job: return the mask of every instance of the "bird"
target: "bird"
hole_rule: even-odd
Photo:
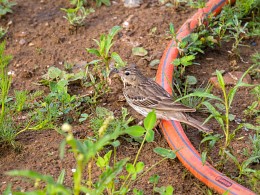
[[[212,130],[201,122],[190,116],[187,113],[196,111],[196,109],[188,107],[178,102],[174,102],[174,97],[167,92],[164,88],[153,80],[144,76],[134,64],[125,67],[120,69],[113,69],[110,74],[116,73],[120,76],[124,86],[123,91],[124,96],[128,104],[136,111],[142,115],[146,117],[148,113],[154,110],[158,119],[173,120],[181,122],[192,126],[203,132],[208,133],[212,133]]]

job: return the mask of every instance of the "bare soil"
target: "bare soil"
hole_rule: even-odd
[[[149,66],[150,60],[160,59],[168,43],[167,34],[169,23],[172,22],[177,30],[195,11],[185,7],[176,9],[158,4],[155,0],[145,0],[141,7],[131,9],[123,7],[123,2],[115,0],[110,7],[103,6],[95,8],[95,12],[87,18],[84,25],[75,31],[71,31],[67,22],[63,17],[64,13],[59,9],[70,7],[68,0],[58,0],[54,1],[46,0],[16,0],[17,4],[13,9],[13,13],[1,18],[0,25],[5,26],[10,23],[7,37],[7,47],[6,52],[14,57],[9,67],[10,70],[15,72],[11,90],[26,90],[33,92],[40,89],[48,92],[48,88],[36,84],[51,65],[63,69],[64,62],[76,63],[89,62],[95,58],[84,50],[95,46],[93,39],[99,39],[100,35],[106,33],[115,25],[122,25],[124,21],[129,20],[129,29],[124,29],[116,36],[113,48],[125,61],[135,63],[146,76],[155,77],[156,71]],[[33,184],[25,180],[4,175],[5,171],[16,169],[30,169],[45,174],[49,174],[57,178],[63,168],[66,172],[65,185],[71,185],[72,179],[72,170],[75,166],[73,156],[69,153],[64,160],[60,160],[58,148],[63,136],[53,130],[33,131],[23,133],[17,137],[17,141],[22,145],[21,151],[15,151],[10,147],[0,146],[0,193],[4,190],[9,182],[13,182],[13,189],[22,191],[32,189]],[[240,52],[245,63],[240,59],[230,56],[228,52],[231,48],[231,43],[223,45],[214,49],[208,49],[196,60],[202,65],[195,65],[187,69],[187,74],[196,76],[200,83],[206,83],[216,69],[220,70],[231,71],[237,70],[244,71],[250,66],[250,55],[259,49],[259,40],[249,40],[243,42],[249,47],[243,47]],[[144,190],[145,194],[152,194],[152,184],[148,184],[149,177],[155,173],[160,176],[159,186],[173,185],[176,194],[204,194],[207,188],[184,168],[177,159],[167,161],[154,169],[146,176],[136,184],[136,188]],[[122,85],[119,80],[114,80],[111,93],[102,99],[101,105],[115,112],[120,112],[122,106],[127,107],[132,115],[139,120],[143,119],[124,102],[118,101],[122,93]],[[169,148],[164,138],[157,134],[155,143],[145,144],[140,160],[148,167],[162,159],[152,151],[157,146]],[[254,100],[248,89],[240,89],[232,107],[232,112],[237,118],[244,119],[243,110]],[[244,139],[236,139],[232,145],[240,160],[243,160],[242,148],[250,148],[250,143],[248,136],[253,132],[242,130],[238,133],[237,138],[244,136]],[[138,147],[124,141],[118,151],[118,158],[129,157],[133,158],[137,152]],[[186,134],[198,150],[202,135],[197,130],[189,128]],[[75,135],[82,138],[92,134],[87,124],[80,125],[75,124],[74,129]],[[133,56],[131,50],[133,46],[141,46],[148,50],[148,57],[141,57]],[[234,165],[230,164],[222,172],[234,177],[237,173],[234,169]],[[222,133],[216,122],[212,122],[212,127],[216,133]],[[217,148],[211,155],[212,159],[218,159]],[[155,34],[150,34],[152,28],[157,27]],[[85,94],[84,89],[76,89],[81,94]],[[200,114],[195,114],[194,117],[201,118]],[[251,46],[252,42],[256,42],[256,46]],[[215,89],[216,95],[221,93]],[[234,59],[238,64],[231,63]],[[259,80],[253,82],[259,84]]]

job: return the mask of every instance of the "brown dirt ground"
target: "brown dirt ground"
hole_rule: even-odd
[[[120,25],[131,16],[129,29],[123,29],[116,38],[113,50],[119,53],[123,60],[136,63],[141,70],[149,77],[155,77],[156,71],[148,67],[149,62],[154,59],[160,59],[163,51],[168,43],[166,32],[171,21],[177,30],[184,21],[192,15],[193,11],[185,7],[179,10],[160,5],[154,0],[144,2],[140,8],[132,9],[124,8],[122,1],[113,1],[110,7],[103,6],[98,9],[86,19],[86,24],[75,32],[71,32],[60,8],[66,8],[70,6],[67,0],[50,1],[46,0],[16,0],[17,4],[13,9],[13,13],[1,19],[0,25],[6,26],[8,22],[12,21],[7,34],[7,47],[6,52],[14,57],[9,68],[16,73],[12,85],[12,89],[27,90],[31,92],[41,89],[46,89],[35,84],[47,70],[51,66],[62,68],[64,62],[78,63],[84,61],[88,62],[94,59],[92,55],[86,53],[85,48],[90,48],[95,46],[93,39],[98,39],[101,33],[107,33],[114,25]],[[63,168],[67,171],[65,185],[71,185],[72,175],[71,169],[74,168],[74,160],[72,155],[68,154],[65,160],[60,160],[58,154],[59,144],[63,137],[53,130],[34,132],[26,132],[18,136],[17,140],[23,147],[20,152],[1,146],[0,151],[0,193],[4,190],[9,182],[13,182],[13,190],[27,190],[32,189],[33,184],[19,178],[10,178],[3,174],[6,171],[16,169],[29,169],[43,173],[53,175],[56,179]],[[148,183],[148,177],[155,173],[161,176],[159,186],[172,185],[175,189],[175,194],[204,194],[207,187],[199,181],[186,170],[177,159],[167,161],[153,170],[135,186],[139,189],[143,189],[146,194],[151,194],[152,185]],[[234,58],[229,56],[228,52],[231,48],[231,44],[223,44],[222,48],[206,49],[205,55],[201,55],[197,61],[202,65],[194,66],[188,69],[187,73],[195,76],[199,79],[199,83],[206,82],[216,69],[230,71],[237,68],[230,65]],[[133,116],[140,118],[126,103],[117,101],[122,92],[120,81],[113,81],[115,86],[110,94],[102,100],[102,104],[115,112],[119,112],[122,106],[127,107]],[[145,144],[140,160],[148,167],[161,159],[153,152],[153,148],[157,146],[169,148],[164,138],[157,135],[155,143]],[[242,112],[253,100],[248,90],[240,90],[235,100],[232,111],[239,119],[244,117]],[[237,137],[244,136],[244,139],[234,141],[232,146],[242,160],[242,148],[250,147],[248,136],[251,132],[241,130]],[[245,61],[250,61],[250,55],[259,49],[259,40],[247,40],[243,43],[250,45],[241,49],[241,55]],[[138,148],[124,141],[118,151],[119,159],[127,156],[134,157]],[[136,57],[131,54],[132,47],[137,45],[146,48],[149,52],[149,58]],[[193,129],[189,129],[186,133],[197,149],[202,138],[201,134]],[[87,128],[87,124],[73,126],[75,134],[83,137],[91,134],[91,130]],[[244,71],[250,66],[237,59],[238,70]],[[225,167],[225,173],[232,175],[233,167]],[[148,35],[153,26],[158,28],[154,35]],[[212,126],[216,132],[221,133],[214,121]],[[217,159],[217,149],[211,156],[213,160]],[[20,39],[27,41],[24,45],[19,44]],[[251,41],[256,41],[257,46],[250,46]],[[79,93],[84,94],[84,89]]]

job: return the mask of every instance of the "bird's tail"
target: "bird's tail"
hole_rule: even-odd
[[[199,130],[200,130],[206,133],[211,133],[214,131],[201,122],[187,115],[186,116],[187,121],[184,122],[198,129]]]

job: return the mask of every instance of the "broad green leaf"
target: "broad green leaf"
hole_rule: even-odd
[[[112,38],[113,37],[121,30],[121,27],[119,26],[115,26],[110,30],[109,34]]]
[[[176,66],[178,66],[182,63],[181,62],[180,58],[176,58],[172,63],[173,64]]]
[[[205,105],[210,112],[218,122],[221,126],[222,128],[224,127],[224,123],[222,118],[220,112],[219,112],[215,109],[216,108],[212,106],[209,102],[205,101],[201,104]]]
[[[125,130],[127,134],[129,134],[131,136],[135,137],[139,137],[143,135],[144,135],[145,131],[145,129],[143,127],[139,126],[132,126],[130,127]]]
[[[179,60],[181,60],[181,64],[184,66],[187,66],[192,65],[193,62],[191,61],[195,59],[195,56],[193,55],[187,55],[189,56],[184,56]]]
[[[201,155],[201,159],[203,166],[205,165],[207,156],[207,152],[205,151],[203,151]]]
[[[62,72],[63,71],[58,68],[54,67],[50,67],[48,70],[48,75],[50,79],[55,79],[59,77],[60,78],[61,78]]]
[[[216,74],[217,76],[218,82],[223,92],[225,91],[225,83],[222,75],[220,71],[216,70]]]
[[[175,189],[171,186],[169,184],[166,188],[164,195],[172,195],[174,190]]]
[[[135,168],[133,164],[129,163],[127,163],[126,166],[126,171],[131,174],[135,173]]]
[[[134,169],[136,169],[136,173],[139,173],[143,171],[144,167],[144,163],[143,162],[139,162],[136,164],[136,168]]]
[[[154,140],[154,132],[151,128],[150,130],[147,130],[146,141],[149,142],[153,142]]]
[[[148,54],[148,53],[149,52],[142,47],[135,47],[133,48],[132,49],[132,54],[136,56],[142,56],[140,57],[145,56]]]
[[[156,174],[155,174],[149,178],[149,182],[154,184],[158,184],[158,183],[160,176]]]
[[[111,55],[111,56],[115,62],[116,62],[118,66],[115,68],[120,68],[125,66],[126,64],[116,52],[113,52]]]
[[[243,126],[248,129],[257,130],[255,131],[260,131],[260,126],[256,126],[249,123],[243,123]]]
[[[154,127],[156,123],[156,116],[155,111],[153,111],[149,113],[148,114],[144,120],[144,126],[146,130],[152,130]]]
[[[117,140],[113,142],[110,144],[114,147],[116,147],[120,146],[120,142],[121,141]]]
[[[229,121],[234,121],[234,120],[236,116],[237,115],[229,114],[228,115]]]
[[[194,85],[198,82],[197,81],[196,77],[188,75],[186,79],[186,82],[190,85]]]
[[[86,49],[88,53],[93,54],[99,57],[101,56],[100,52],[96,49],[90,49],[88,48]]]
[[[165,158],[174,159],[176,158],[176,155],[174,151],[159,147],[158,147],[154,149],[154,152]]]
[[[57,180],[57,183],[62,185],[64,181],[66,171],[65,173],[65,169],[62,169],[62,170]]]

